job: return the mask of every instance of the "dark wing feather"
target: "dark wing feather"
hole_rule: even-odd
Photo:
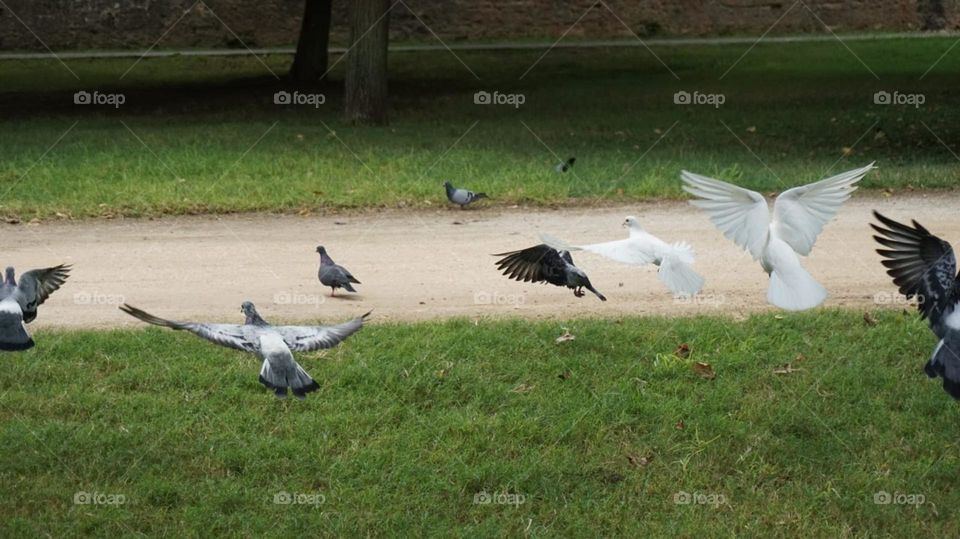
[[[567,263],[557,250],[543,244],[526,249],[493,255],[505,257],[496,262],[497,267],[503,274],[515,280],[526,282],[544,282],[560,286],[567,286],[566,273]]]
[[[248,341],[245,336],[242,325],[220,324],[208,324],[188,322],[180,322],[163,319],[150,314],[124,303],[118,308],[126,313],[147,323],[177,330],[185,330],[216,344],[230,348],[248,352],[256,352],[256,345]]]
[[[873,237],[879,243],[888,248],[876,250],[884,259],[882,263],[901,292],[909,298],[917,298],[920,314],[929,320],[932,326],[937,327],[946,310],[956,302],[958,290],[956,260],[951,244],[932,234],[914,220],[911,227],[892,220],[874,211],[875,216],[883,226],[871,224],[872,228],[881,235]]]
[[[68,277],[71,266],[66,264],[62,264],[57,266],[48,268],[31,270],[22,274],[18,283],[18,288],[21,292],[23,300],[21,305],[24,315],[24,322],[30,322],[35,318],[37,306],[45,302],[48,297],[62,286]]]

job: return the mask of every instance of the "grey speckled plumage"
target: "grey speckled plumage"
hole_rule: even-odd
[[[593,287],[585,272],[574,265],[572,257],[568,251],[560,251],[545,244],[541,244],[522,250],[492,255],[504,257],[496,262],[498,269],[503,271],[503,275],[518,281],[547,283],[573,289],[575,297],[583,297],[584,293],[581,289],[586,288],[595,294],[602,302],[607,299]]]
[[[343,288],[350,292],[356,292],[351,283],[356,284],[362,284],[347,270],[343,267],[337,264],[331,259],[323,246],[317,246],[316,251],[320,256],[320,266],[318,272],[318,278],[322,284],[331,288],[331,296],[334,296],[337,288]]]
[[[255,354],[262,360],[260,383],[273,390],[278,398],[287,398],[288,387],[296,397],[302,399],[310,392],[318,390],[319,386],[295,360],[292,351],[311,351],[333,347],[361,329],[370,312],[342,324],[331,326],[272,326],[259,316],[252,302],[243,302],[241,309],[245,316],[245,323],[241,325],[180,322],[163,319],[126,304],[120,305],[120,310],[144,322],[177,330],[184,330],[219,345]]]
[[[26,330],[25,324],[33,321],[37,315],[37,309],[51,294],[62,286],[69,275],[70,266],[62,264],[54,267],[30,270],[22,274],[18,283],[15,279],[15,271],[13,267],[6,268],[3,281],[0,285],[0,350],[7,351],[25,350],[34,346],[34,341]]]
[[[871,223],[871,227],[879,234],[874,236],[875,240],[886,248],[876,250],[883,258],[882,263],[898,288],[908,299],[916,299],[921,316],[927,319],[932,330],[940,340],[924,368],[929,377],[942,377],[944,390],[954,398],[960,400],[960,278],[957,274],[957,265],[954,251],[949,243],[932,234],[915,221],[909,226],[890,219],[874,211],[874,215],[881,225]]]
[[[486,194],[482,192],[478,193],[465,189],[454,187],[450,181],[446,181],[444,184],[445,189],[448,200],[452,203],[460,205],[461,209],[463,209],[468,205],[480,199],[488,198]]]

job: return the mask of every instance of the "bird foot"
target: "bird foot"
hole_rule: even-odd
[[[579,298],[585,296],[585,294],[582,290],[582,287],[577,287],[579,288],[574,289],[574,295]]]

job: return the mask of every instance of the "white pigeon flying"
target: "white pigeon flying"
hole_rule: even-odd
[[[546,236],[541,237],[550,246],[564,250],[582,250],[594,253],[624,264],[633,265],[645,265],[651,263],[659,267],[658,274],[659,278],[675,296],[691,296],[699,293],[704,284],[704,278],[693,270],[691,266],[694,262],[694,253],[690,245],[684,242],[669,244],[643,229],[636,217],[628,215],[622,225],[628,228],[629,238],[601,243],[578,246],[567,245],[562,241]]]
[[[767,298],[769,303],[786,310],[795,311],[810,309],[819,305],[827,298],[827,291],[803,268],[797,255],[808,256],[821,230],[857,188],[855,184],[876,167],[872,164],[849,171],[809,184],[792,188],[780,194],[774,202],[772,219],[765,198],[759,193],[718,180],[685,171],[681,172],[684,190],[697,197],[691,204],[706,211],[714,224],[725,236],[750,253],[754,259],[759,261],[770,278]]]

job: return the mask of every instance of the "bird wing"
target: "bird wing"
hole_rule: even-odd
[[[600,243],[580,246],[581,249],[597,254],[621,263],[633,265],[642,265],[652,263],[655,259],[655,254],[650,250],[645,248],[644,242],[636,238],[628,238],[624,239]]]
[[[864,167],[852,170],[806,185],[795,187],[784,192],[775,200],[772,225],[774,234],[791,246],[795,252],[804,256],[810,253],[817,237],[827,223],[857,188],[855,184],[863,178],[866,173],[875,168],[872,163]]]
[[[684,183],[683,189],[700,199],[691,201],[691,204],[706,211],[714,225],[729,239],[750,252],[754,259],[759,259],[767,242],[769,221],[769,212],[766,200],[759,193],[718,180],[685,171],[681,171],[681,176]]]
[[[880,234],[873,239],[889,249],[877,249],[878,253],[885,259],[881,263],[888,268],[887,273],[892,277],[900,292],[910,298],[916,297],[921,315],[929,320],[933,328],[939,326],[943,314],[957,299],[958,285],[956,257],[950,244],[932,234],[914,220],[912,227],[899,223],[874,211],[875,216],[883,226],[871,223],[871,227]]]
[[[343,341],[361,329],[366,319],[372,311],[359,317],[344,323],[332,326],[276,326],[271,329],[279,334],[291,351],[310,351],[331,348]]]
[[[566,269],[568,262],[557,250],[545,244],[542,244],[522,250],[492,255],[504,257],[496,262],[498,268],[503,274],[517,281],[530,282],[545,282],[560,286],[566,286]],[[570,259],[568,263],[573,264],[569,252],[563,252]]]
[[[258,346],[246,338],[243,325],[229,324],[212,324],[188,322],[180,322],[163,319],[124,303],[118,308],[124,312],[147,323],[177,330],[184,330],[216,344],[230,348],[248,352],[256,352]]]
[[[20,291],[21,307],[24,313],[24,322],[31,322],[36,316],[36,307],[45,302],[51,294],[62,286],[69,275],[70,265],[62,264],[54,267],[30,270],[21,275],[17,287]]]

